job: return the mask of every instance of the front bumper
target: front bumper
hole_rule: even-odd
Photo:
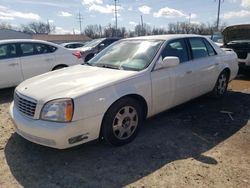
[[[15,108],[14,103],[12,103],[10,107],[10,114],[15,127],[18,134],[28,140],[35,143],[46,146],[59,149],[63,149],[71,147],[91,141],[96,139],[99,137],[100,127],[101,127],[102,115],[97,116],[88,118],[81,120],[68,123],[61,123],[38,120],[31,119],[23,115]],[[82,136],[82,140],[74,143],[70,143],[70,140],[78,136]]]

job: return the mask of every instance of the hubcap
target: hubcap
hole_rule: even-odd
[[[225,75],[223,74],[222,74],[219,79],[218,82],[217,91],[218,89],[219,94],[221,94],[221,95],[226,91],[227,85],[227,79]]]
[[[121,108],[116,115],[113,121],[113,132],[116,137],[117,138],[123,140],[128,138],[133,134],[136,129],[138,125],[138,116],[137,112],[134,107],[130,106],[126,106],[122,108]]]

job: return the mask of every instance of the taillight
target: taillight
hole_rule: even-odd
[[[75,56],[79,59],[81,58],[81,53],[78,51],[71,54]]]

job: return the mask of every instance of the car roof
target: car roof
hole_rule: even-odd
[[[0,44],[13,43],[29,42],[34,43],[42,43],[50,45],[57,46],[57,47],[60,46],[56,44],[51,42],[41,40],[27,39],[9,39],[7,40],[0,40]]]
[[[124,39],[122,40],[138,40],[136,39],[141,40],[139,39],[144,40],[168,40],[181,38],[196,37],[205,37],[201,35],[187,34],[169,34],[167,35],[158,35],[146,36],[136,37]]]
[[[84,42],[69,42],[65,43],[61,43],[61,45],[76,44],[84,44]]]

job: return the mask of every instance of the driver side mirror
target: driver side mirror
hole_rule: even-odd
[[[160,69],[174,67],[180,64],[180,59],[178,57],[172,56],[168,56],[166,57],[162,60],[159,60],[156,65],[155,70],[159,70]]]

